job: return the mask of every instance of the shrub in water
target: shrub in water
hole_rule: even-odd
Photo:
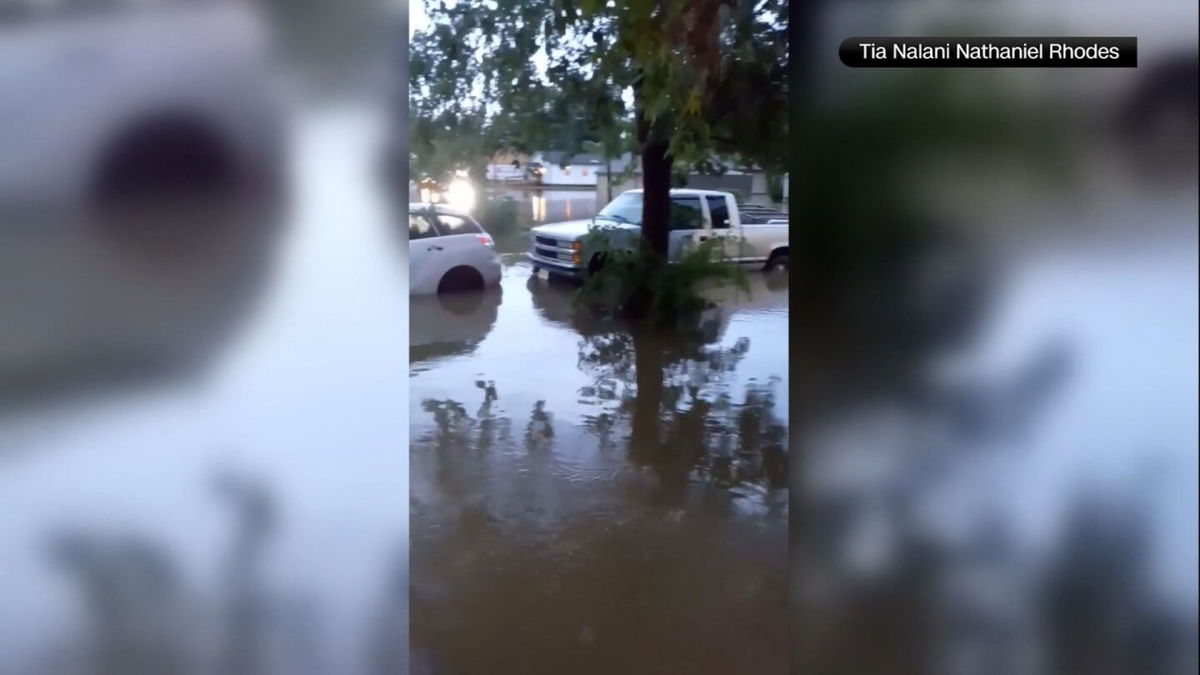
[[[720,238],[704,241],[686,253],[675,264],[667,264],[639,239],[633,248],[613,246],[610,237],[603,230],[590,233],[584,240],[584,250],[598,254],[603,263],[586,278],[577,295],[577,302],[633,318],[645,318],[662,324],[703,310],[708,304],[702,294],[705,285],[731,283],[748,292],[745,271],[723,255],[723,242]]]
[[[516,228],[519,221],[519,207],[517,201],[510,199],[493,199],[484,201],[479,208],[478,218],[481,224],[490,232],[494,234],[500,234],[508,232]]]

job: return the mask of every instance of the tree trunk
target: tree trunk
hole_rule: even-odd
[[[670,205],[670,191],[672,175],[672,161],[667,152],[669,144],[662,133],[662,119],[656,125],[646,118],[641,92],[640,81],[634,84],[636,131],[641,155],[643,176],[643,195],[642,240],[660,261],[667,261]]]
[[[667,259],[670,206],[670,196],[672,160],[667,154],[668,145],[666,141],[651,139],[642,143],[643,199],[642,238],[662,261]]]
[[[607,179],[606,184],[606,203],[611,203],[612,199],[612,193],[613,185],[612,187],[613,177],[611,167],[611,159],[606,152],[605,161],[605,167]]]

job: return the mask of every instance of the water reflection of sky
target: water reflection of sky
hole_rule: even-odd
[[[471,351],[412,363],[413,396],[409,403],[414,426],[419,427],[428,416],[421,411],[421,400],[429,397],[474,400],[478,395],[475,384],[479,379],[495,383],[501,394],[496,413],[525,414],[538,401],[544,399],[559,419],[577,423],[595,414],[605,403],[579,395],[579,391],[594,384],[594,378],[577,364],[582,337],[570,320],[575,311],[572,285],[534,281],[538,299],[532,297],[529,266],[518,258],[511,259],[504,269],[499,305],[493,318],[462,327],[460,342],[473,344]],[[751,275],[751,290],[722,303],[719,338],[708,347],[730,349],[740,340],[749,340],[749,348],[725,385],[732,390],[740,390],[754,382],[766,384],[776,377],[777,413],[787,420],[787,290],[771,290],[763,284],[762,274]],[[439,313],[431,308],[428,315],[414,307],[413,322],[436,323]],[[424,330],[414,327],[414,337],[420,340]]]

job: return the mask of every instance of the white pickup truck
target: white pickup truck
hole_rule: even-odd
[[[758,269],[788,268],[788,222],[786,212],[751,205],[739,205],[730,192],[690,189],[675,189],[671,191],[671,217],[668,250],[668,260],[677,261],[687,251],[709,239],[722,239],[724,258],[742,265]],[[623,193],[602,209],[594,218],[539,226],[531,229],[531,246],[528,257],[535,269],[562,276],[581,277],[595,271],[602,262],[599,251],[589,250],[587,235],[598,230],[606,233],[610,246],[632,249],[640,238],[643,198],[642,189]]]

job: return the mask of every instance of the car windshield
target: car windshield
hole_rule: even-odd
[[[606,206],[595,217],[600,220],[605,218],[619,222],[640,225],[642,218],[642,193],[627,192],[622,194]]]

